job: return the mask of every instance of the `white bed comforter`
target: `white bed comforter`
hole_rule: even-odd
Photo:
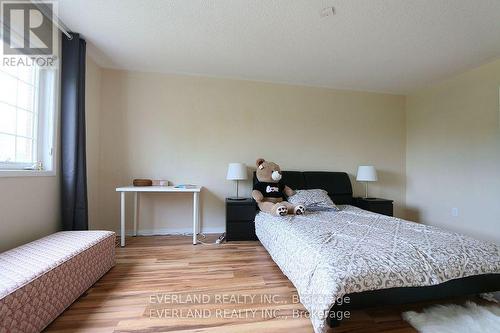
[[[376,214],[351,206],[340,206],[341,210],[309,213],[303,216],[275,217],[262,212],[256,215],[255,225],[258,238],[280,268],[296,287],[302,303],[308,310],[316,333],[324,332],[327,328],[326,321],[329,310],[336,300],[349,293],[397,287],[409,287],[434,285],[453,279],[474,275],[493,273],[500,273],[500,247],[495,244],[478,240],[456,233],[445,231],[435,227],[415,223],[392,217]]]

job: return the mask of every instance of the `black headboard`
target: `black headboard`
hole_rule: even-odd
[[[303,189],[322,189],[326,190],[333,201],[337,204],[351,204],[353,200],[353,195],[351,183],[348,174],[344,172],[332,172],[310,171],[301,172],[299,171],[283,171],[282,174],[283,178],[282,179],[284,183],[294,190]],[[254,184],[257,180],[254,171],[253,176]]]

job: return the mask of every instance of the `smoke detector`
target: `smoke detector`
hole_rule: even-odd
[[[320,13],[320,17],[323,18],[327,17],[332,16],[335,14],[335,10],[334,7],[328,7],[321,9]]]

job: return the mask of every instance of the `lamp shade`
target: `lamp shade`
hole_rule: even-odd
[[[369,182],[373,181],[377,181],[378,179],[375,167],[373,166],[359,166],[358,168],[356,181],[361,181]]]
[[[242,163],[229,163],[227,174],[227,180],[245,180],[248,178],[246,165]]]

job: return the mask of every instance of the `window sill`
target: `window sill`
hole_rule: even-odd
[[[51,177],[56,176],[56,172],[54,171],[46,171],[26,170],[0,170],[0,178],[13,177]]]

